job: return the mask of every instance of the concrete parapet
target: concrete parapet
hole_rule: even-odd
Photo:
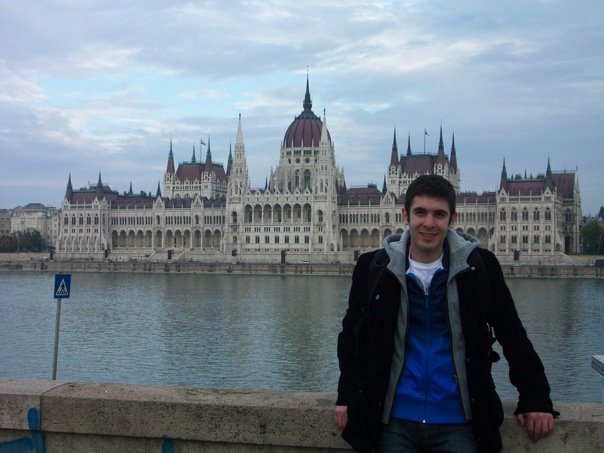
[[[0,451],[10,451],[12,445],[16,451],[49,452],[176,452],[328,452],[349,451],[331,422],[335,393],[310,393],[245,390],[228,390],[118,384],[62,383],[47,381],[0,380]],[[522,452],[581,452],[604,451],[604,404],[556,404],[562,415],[557,421],[555,433],[536,444],[532,443],[512,418],[513,404],[505,403],[506,419],[502,428],[505,451]]]

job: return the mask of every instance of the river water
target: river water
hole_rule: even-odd
[[[169,274],[73,273],[70,298],[62,301],[57,381],[115,382],[225,388],[244,388],[307,391],[335,391],[338,377],[336,339],[346,306],[351,277]],[[591,356],[604,353],[604,280],[546,280],[508,280],[521,317],[545,365],[555,401],[602,402],[603,379],[591,368]],[[11,272],[0,272],[0,378],[51,379],[57,302],[53,298],[54,274]],[[500,395],[505,399],[516,399],[515,389],[507,382],[507,365],[504,359],[493,368]]]

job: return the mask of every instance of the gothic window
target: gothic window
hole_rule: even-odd
[[[526,207],[522,212],[522,221],[528,221],[529,219],[528,209],[527,211]]]
[[[322,210],[318,210],[317,214],[318,218],[318,222],[321,223],[323,222],[323,212]]]
[[[539,221],[540,219],[540,212],[537,208],[533,213],[533,220],[535,221]]]
[[[514,208],[511,213],[511,220],[513,221],[517,221],[518,219],[518,215],[516,210]]]
[[[310,178],[311,180],[311,175],[310,170],[305,170],[304,175],[304,189],[310,189],[311,183]]]
[[[547,208],[545,212],[545,220],[547,221],[551,221],[551,212],[549,208]]]
[[[500,212],[500,221],[506,221],[506,212],[503,208]]]

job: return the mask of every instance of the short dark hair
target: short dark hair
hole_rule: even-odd
[[[433,174],[426,174],[418,177],[408,187],[405,197],[404,207],[407,213],[410,214],[411,205],[413,200],[416,196],[427,195],[433,197],[445,199],[448,203],[451,215],[455,214],[456,210],[456,195],[455,190],[452,184],[442,176]]]

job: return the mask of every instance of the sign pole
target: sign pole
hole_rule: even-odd
[[[60,321],[61,305],[62,301],[60,297],[57,300],[56,322],[55,325],[55,336],[53,357],[52,380],[56,380],[57,369],[58,351],[59,339],[60,325]]]
[[[57,305],[55,329],[55,336],[53,356],[52,375],[52,380],[56,380],[57,367],[60,326],[61,304],[61,299],[70,297],[70,292],[71,274],[55,274],[55,278],[53,294],[55,299],[57,299]]]

